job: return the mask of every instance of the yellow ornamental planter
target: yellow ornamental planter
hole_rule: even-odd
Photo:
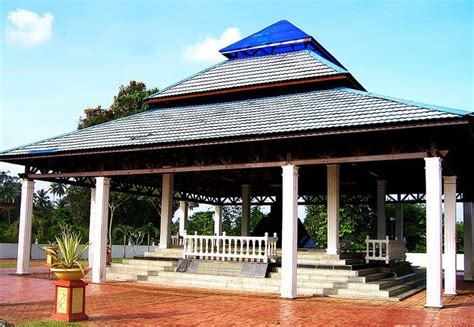
[[[63,268],[50,268],[51,272],[53,272],[58,279],[63,280],[79,280],[83,278],[90,270],[90,268],[83,268],[83,272],[80,268],[69,268],[67,269]]]

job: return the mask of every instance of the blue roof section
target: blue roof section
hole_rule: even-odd
[[[438,111],[462,116],[471,115],[474,113],[463,110],[444,107],[407,100],[389,96],[382,95],[370,92],[367,92],[345,87],[340,87],[337,89],[341,90],[367,96],[374,97],[382,99],[396,102],[405,104],[410,106],[414,106]]]
[[[281,20],[243,39],[220,50],[221,53],[229,52],[266,45],[296,40],[307,39],[312,37],[286,20]]]
[[[281,20],[243,39],[220,50],[223,55],[230,59],[235,59],[256,56],[261,56],[303,50],[311,50],[327,60],[345,69],[335,58],[310,35],[306,33],[291,23],[286,20]]]

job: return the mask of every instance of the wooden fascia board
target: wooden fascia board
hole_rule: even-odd
[[[199,98],[225,94],[232,94],[241,92],[261,90],[269,89],[279,87],[284,87],[321,82],[347,79],[357,86],[364,90],[360,84],[354,82],[355,80],[351,75],[347,73],[337,74],[329,76],[308,79],[292,80],[283,82],[279,82],[232,88],[201,92],[198,92],[186,94],[156,98],[152,98],[145,101],[146,103],[151,104],[161,103],[165,102],[195,98]]]
[[[99,171],[79,172],[57,173],[35,173],[25,174],[24,177],[32,179],[37,179],[67,177],[71,178],[78,177],[106,177],[135,175],[158,174],[181,173],[187,172],[216,171],[242,169],[275,168],[291,164],[298,166],[311,165],[341,164],[347,163],[404,160],[423,159],[430,155],[425,151],[416,152],[359,156],[340,157],[328,158],[300,159],[285,161],[278,161],[254,163],[223,164],[217,165],[192,166],[184,167],[169,167],[146,169],[122,170]],[[439,155],[443,157],[447,154],[447,150],[438,151]]]

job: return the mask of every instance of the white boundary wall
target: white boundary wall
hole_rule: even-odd
[[[0,243],[0,259],[16,259],[18,251],[18,243]],[[31,249],[31,259],[45,259],[45,255],[40,248],[49,245],[47,244],[32,244]],[[133,257],[135,255],[141,255],[148,251],[148,247],[146,245],[142,245],[136,248],[137,253],[135,254],[132,246],[126,246],[126,257],[129,258]],[[123,258],[123,245],[113,245],[112,250],[112,258]],[[88,251],[86,251],[82,258],[88,258]],[[150,251],[154,251],[157,246],[150,246]]]
[[[0,259],[17,259],[18,243],[0,243]],[[406,260],[417,266],[426,267],[427,261],[426,253],[406,253]],[[47,244],[32,244],[31,253],[32,259],[45,259],[45,254],[40,249],[40,247],[47,246]],[[123,258],[123,245],[113,245],[112,252],[112,258]],[[457,254],[457,271],[464,271],[464,254]],[[126,246],[126,257],[129,258],[134,257],[133,246]],[[136,255],[143,255],[147,250],[147,246],[138,246]],[[157,246],[150,246],[150,251],[154,251]],[[88,255],[87,250],[83,257],[87,259]],[[444,259],[443,264],[444,266]]]
[[[428,259],[426,253],[406,253],[406,261],[409,261],[412,265],[417,266],[426,267]],[[464,254],[457,254],[456,261],[457,271],[464,271]],[[444,258],[446,257],[443,253],[442,265],[443,263],[443,269],[444,267],[446,262]]]

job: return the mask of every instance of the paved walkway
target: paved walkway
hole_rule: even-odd
[[[378,325],[463,326],[474,326],[474,283],[467,283],[460,280],[458,296],[444,296],[445,309],[423,309],[426,293],[422,292],[402,302],[389,302],[377,300],[350,300],[318,297],[283,300],[275,296],[260,295],[245,293],[231,293],[216,291],[203,291],[186,288],[173,288],[121,282],[114,282],[103,285],[90,284],[87,289],[87,300],[86,311],[90,318],[88,325],[108,326],[183,325],[315,325]],[[41,267],[32,267],[34,274],[27,276],[16,276],[12,268],[0,269],[0,319],[13,323],[49,320],[53,309],[53,281],[48,278],[47,271]]]

